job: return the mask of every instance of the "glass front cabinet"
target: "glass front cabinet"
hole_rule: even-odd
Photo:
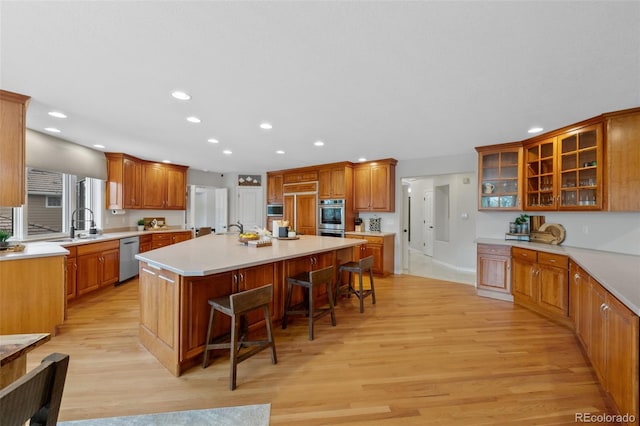
[[[476,148],[479,155],[479,163],[478,167],[479,173],[478,189],[479,193],[478,210],[521,210],[522,193],[520,184],[522,177],[520,164],[522,164],[522,148],[520,143],[496,145]]]
[[[602,124],[595,124],[532,143],[526,143],[524,147],[525,168],[524,172],[525,192],[525,210],[602,210]]]

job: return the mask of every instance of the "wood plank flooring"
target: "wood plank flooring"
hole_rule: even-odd
[[[318,322],[315,341],[308,341],[305,318],[294,317],[286,330],[276,327],[278,365],[271,365],[267,350],[238,365],[238,389],[228,391],[228,358],[216,358],[206,370],[197,366],[176,379],[138,343],[138,283],[136,279],[70,305],[61,333],[28,355],[28,370],[51,352],[70,353],[70,365],[59,420],[69,420],[252,404],[271,403],[271,424],[327,425],[442,425],[575,424],[575,413],[614,413],[611,403],[601,389],[572,332],[533,313],[509,303],[478,297],[472,286],[406,275],[376,279],[377,303],[374,307],[368,297],[363,315],[358,312],[357,298],[343,299],[338,303],[337,326],[332,328],[328,317]]]

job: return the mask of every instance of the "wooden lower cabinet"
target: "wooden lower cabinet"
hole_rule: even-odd
[[[595,280],[590,276],[589,281],[589,303],[587,312],[590,317],[591,333],[587,352],[602,386],[611,396],[617,407],[620,414],[629,414],[634,416],[636,420],[633,424],[637,425],[640,413],[638,404],[639,398],[639,326],[638,317],[621,303]]]
[[[568,256],[554,254],[516,247],[512,247],[512,281],[514,302],[526,306],[531,309],[565,324],[569,324]]]
[[[504,245],[478,244],[477,249],[477,288],[481,290],[509,294],[511,293],[511,247]]]
[[[66,247],[69,252],[66,258],[65,278],[66,284],[66,300],[71,301],[77,297],[77,249],[76,247]]]
[[[280,318],[284,311],[286,299],[287,285],[286,279],[304,272],[308,272],[325,268],[336,264],[336,256],[335,252],[329,252],[325,253],[320,253],[315,255],[286,260],[283,267],[284,273],[283,290],[281,296],[281,303],[282,309]],[[291,298],[290,302],[292,306],[303,302],[305,294],[302,287],[293,285]],[[320,304],[327,303],[327,292],[325,287],[316,288],[315,301]],[[334,278],[332,284],[332,292],[335,288],[337,270],[334,270]]]
[[[359,251],[359,257],[355,260],[370,256],[374,257],[373,273],[377,275],[386,276],[394,273],[394,259],[395,253],[394,240],[395,234],[373,235],[367,235],[346,233],[344,237],[348,238],[363,239],[367,241],[366,245],[354,248],[354,250]]]
[[[98,288],[118,282],[119,276],[119,240],[108,241],[77,246],[77,272],[76,279],[77,297],[85,294],[98,289]]]
[[[179,231],[177,232],[163,232],[153,233],[151,236],[151,248],[155,249],[178,243],[184,241],[190,240],[192,237],[192,231]]]
[[[139,235],[139,253],[142,253],[148,251],[152,249],[152,235],[150,234]]]

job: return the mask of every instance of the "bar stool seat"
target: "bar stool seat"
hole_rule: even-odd
[[[269,284],[258,288],[236,293],[226,297],[211,299],[208,302],[211,307],[202,367],[206,368],[208,364],[208,352],[213,349],[230,349],[230,390],[236,389],[237,364],[267,348],[271,348],[271,361],[273,365],[277,363],[276,349],[272,331],[271,315],[269,306],[273,298],[273,286]],[[247,313],[261,308],[264,312],[267,335],[267,340],[257,340],[251,341],[245,340],[248,328],[246,317]],[[226,335],[211,341],[216,311],[231,317],[231,329],[229,342]],[[241,348],[252,347],[251,349],[241,353]]]
[[[376,304],[374,281],[372,272],[374,257],[372,256],[368,256],[356,262],[349,262],[339,267],[338,282],[336,289],[336,302],[339,295],[345,293],[349,296],[352,294],[356,295],[359,299],[360,307],[360,313],[364,313],[364,299],[371,294],[372,300],[372,304]],[[368,271],[370,281],[370,289],[363,289],[363,274]],[[359,287],[356,291],[352,284],[352,273],[356,273],[359,274]],[[344,285],[341,285],[342,272],[349,272],[348,284]]]
[[[286,297],[285,308],[282,324],[282,329],[286,329],[289,315],[304,315],[308,316],[309,328],[308,335],[309,341],[314,339],[314,322],[327,314],[331,314],[331,322],[332,326],[336,325],[334,305],[334,299],[332,294],[331,283],[334,272],[334,267],[330,266],[326,268],[309,272],[305,272],[292,277],[287,277],[288,288]],[[314,305],[313,289],[325,284],[327,291],[329,307],[318,309]],[[290,307],[292,289],[294,285],[300,286],[307,290],[305,297],[305,303],[300,307],[298,306]]]

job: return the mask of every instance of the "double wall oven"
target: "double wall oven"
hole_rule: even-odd
[[[318,235],[325,236],[344,237],[345,229],[345,199],[324,199],[319,201],[318,228]]]

